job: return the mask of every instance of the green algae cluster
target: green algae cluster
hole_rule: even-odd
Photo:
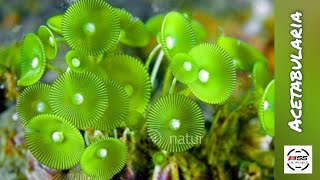
[[[192,19],[179,12],[173,11],[166,14],[156,16],[148,20],[146,24],[141,20],[125,10],[113,7],[103,0],[79,0],[68,8],[64,14],[53,15],[47,22],[47,26],[40,26],[37,34],[31,33],[27,34],[22,42],[21,55],[21,75],[17,85],[25,87],[18,99],[17,108],[20,119],[25,128],[25,137],[29,150],[39,162],[51,168],[59,170],[70,170],[79,164],[85,176],[98,179],[110,179],[124,168],[130,156],[125,136],[146,133],[154,144],[160,151],[154,154],[153,159],[155,165],[166,165],[168,153],[184,152],[201,144],[201,140],[205,134],[205,117],[200,103],[219,105],[226,103],[233,93],[236,86],[236,70],[235,59],[243,66],[247,66],[243,61],[247,57],[237,57],[244,52],[249,57],[261,58],[246,45],[239,47],[234,47],[234,43],[229,40],[225,42],[219,40],[216,44],[202,42],[205,38],[206,33],[202,26]],[[161,97],[154,95],[152,91],[157,80],[156,75],[163,58],[169,62],[167,68],[173,77],[172,84],[170,91]],[[65,62],[69,69],[57,70],[58,76],[52,83],[43,83],[42,79],[47,69],[51,68],[49,61],[60,61],[56,58],[59,45],[58,41],[66,44],[70,49],[65,55]],[[158,45],[146,60],[125,53],[120,50],[122,46],[141,48],[147,46],[154,35],[158,39]],[[260,75],[266,65],[263,58],[259,63],[253,63],[242,69],[254,72],[255,82],[263,89],[269,77],[268,73]],[[174,92],[176,83],[179,83],[192,93],[188,95]],[[92,131],[104,134],[91,141],[87,135]],[[149,66],[159,50],[159,55],[150,74]],[[120,139],[118,130],[124,130]],[[109,137],[112,132],[114,137]]]

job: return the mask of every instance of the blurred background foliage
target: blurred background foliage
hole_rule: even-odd
[[[273,179],[274,153],[273,138],[267,136],[261,128],[257,117],[256,98],[251,92],[252,88],[250,73],[238,72],[236,89],[231,99],[223,106],[200,104],[205,114],[206,122],[206,133],[201,145],[183,153],[177,153],[170,157],[167,165],[161,170],[160,179]],[[35,32],[40,25],[46,24],[46,20],[52,15],[65,12],[66,8],[77,0],[0,0],[0,127],[0,179],[50,179],[59,172],[46,168],[35,160],[27,149],[23,136],[23,128],[20,122],[15,109],[16,99],[21,90],[16,85],[16,81],[19,77],[20,52],[20,43],[24,35],[29,32]],[[269,61],[269,70],[273,73],[274,55],[274,45],[273,22],[274,16],[272,0],[108,0],[109,3],[116,7],[124,8],[144,21],[154,15],[175,10],[187,13],[204,25],[208,33],[207,42],[214,43],[218,35],[223,34],[237,38],[247,42],[261,51]],[[154,167],[151,156],[156,151],[156,147],[144,135],[140,137],[128,137],[130,155],[126,168],[114,179],[151,179]],[[126,53],[137,55],[144,59],[155,45],[156,41],[154,38],[147,47],[140,49],[125,49]],[[64,57],[67,50],[61,44],[58,57],[64,63]],[[55,74],[49,72],[41,81],[48,82],[54,78]],[[70,177],[81,176],[78,169],[72,169]],[[160,86],[155,93],[161,92]],[[66,66],[63,63],[56,66]],[[164,75],[165,70],[159,71]]]

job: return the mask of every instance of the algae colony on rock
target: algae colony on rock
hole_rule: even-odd
[[[10,58],[16,63],[4,63],[0,66],[4,82],[18,84],[13,88],[8,86],[6,92],[8,101],[16,102],[16,116],[11,116],[19,119],[20,132],[24,130],[25,148],[29,154],[27,158],[38,163],[38,169],[30,167],[18,176],[31,173],[41,170],[43,178],[64,179],[110,179],[114,178],[133,179],[137,178],[168,179],[215,179],[272,178],[274,160],[272,143],[274,120],[274,106],[273,75],[268,58],[258,49],[226,32],[214,34],[214,42],[208,36],[212,34],[206,25],[201,23],[192,14],[182,10],[169,11],[141,19],[126,9],[117,7],[104,0],[78,0],[67,7],[65,12],[53,14],[47,20],[45,25],[41,25],[36,32],[27,32],[21,42],[0,51],[2,57],[19,52],[19,56]],[[268,141],[266,150],[261,148],[263,141]],[[56,75],[49,80],[45,77],[50,73]],[[56,64],[63,63],[63,67]]]

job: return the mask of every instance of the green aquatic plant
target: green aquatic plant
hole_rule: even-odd
[[[261,124],[262,127],[267,134],[271,136],[274,136],[274,126],[275,122],[274,118],[275,106],[274,98],[275,94],[274,88],[275,84],[273,79],[267,86],[265,90],[260,104],[259,105],[259,117]]]
[[[55,37],[51,31],[48,27],[42,25],[42,26],[39,27],[37,34],[41,41],[42,41],[45,51],[46,58],[51,60],[55,58],[57,55],[57,44],[55,38]]]
[[[143,115],[143,114],[140,113],[136,111],[130,111],[128,115],[125,120],[125,124],[130,130],[134,131],[138,131],[142,129],[145,124],[146,121]]]
[[[160,14],[153,16],[149,18],[145,24],[146,27],[149,32],[154,36],[155,36],[160,32],[161,32],[162,23],[164,18],[165,18],[166,14]]]
[[[221,111],[229,113],[230,106],[227,102],[236,87],[236,70],[245,70],[251,73],[254,87],[260,91],[264,90],[271,77],[271,73],[265,68],[267,64],[264,58],[249,45],[231,38],[220,37],[216,44],[200,43],[206,39],[206,29],[190,16],[175,11],[154,16],[145,23],[124,9],[113,7],[103,0],[79,0],[71,5],[64,14],[55,15],[48,19],[47,26],[40,26],[37,35],[32,33],[27,34],[22,42],[21,55],[21,73],[18,85],[27,87],[23,89],[17,103],[17,110],[21,121],[25,128],[25,137],[29,150],[39,162],[51,168],[65,171],[58,172],[54,178],[78,178],[109,179],[118,173],[128,164],[128,172],[132,172],[132,161],[136,150],[145,149],[144,154],[152,159],[155,166],[154,177],[166,166],[173,168],[172,162],[181,156],[177,153],[208,144],[201,142],[204,136],[212,137],[212,131],[205,128],[205,119],[210,121],[207,117],[208,108],[201,108],[207,104],[212,104],[216,111],[214,115],[217,119],[212,123],[223,130],[227,128],[219,118]],[[269,135],[273,135],[271,131],[273,125],[270,120],[273,107],[270,94],[265,92],[263,98],[270,105],[266,108],[260,108],[259,116],[263,127]],[[146,59],[126,54],[126,48],[142,48],[148,46],[151,38],[156,38],[158,43]],[[46,68],[57,72],[57,78],[44,84],[41,78],[46,72]],[[131,144],[143,144],[148,136],[155,145],[148,151],[144,144],[142,148]],[[68,47],[64,54],[65,62],[57,57],[57,48]],[[46,62],[48,58],[66,64],[65,69]],[[162,69],[166,71],[165,76],[157,76]],[[160,64],[164,58],[169,63]],[[154,57],[158,54],[156,60],[153,64]],[[228,115],[226,122],[231,122]],[[252,58],[247,62],[246,57]]]
[[[168,95],[157,100],[154,104],[150,109],[147,116],[147,121],[148,133],[154,143],[162,149],[171,152],[180,152],[189,149],[200,142],[202,137],[204,133],[204,117],[202,112],[199,106],[195,102],[188,98],[184,96],[180,95]]]
[[[198,75],[197,80],[189,85],[192,92],[200,99],[205,102],[215,104],[219,104],[225,102],[231,95],[235,87],[236,79],[235,68],[233,64],[230,56],[223,49],[216,45],[208,44],[200,44],[190,50],[189,55],[194,58],[198,65]],[[208,90],[211,93],[207,93]]]
[[[267,64],[267,61],[265,57],[262,53],[252,46],[245,42],[235,38],[225,36],[221,36],[217,41],[217,45],[218,45],[227,51],[230,56],[232,57],[237,69],[239,69],[243,71],[252,71],[253,66],[255,62],[260,61],[265,62],[263,63]]]
[[[267,66],[266,63],[259,61],[255,63],[253,67],[252,74],[253,84],[255,89],[258,93],[262,94],[264,89],[266,88],[268,84],[272,79],[273,78],[272,75]]]
[[[22,44],[21,53],[21,76],[17,83],[21,86],[28,86],[34,84],[38,81],[39,81],[42,76],[44,72],[46,67],[46,63],[45,52],[44,47],[39,37],[32,33],[30,33],[25,36]]]
[[[71,70],[75,72],[81,73],[85,71],[89,68],[90,64],[89,57],[79,51],[75,50],[70,50],[66,55],[66,63]]]
[[[64,73],[54,81],[50,90],[49,101],[51,107],[54,113],[64,118],[73,123],[76,127],[81,128],[86,128],[91,127],[95,123],[103,116],[104,112],[108,105],[108,99],[107,88],[102,80],[92,73],[88,72],[81,73],[81,74],[70,71]]]
[[[182,53],[186,53],[190,51],[197,43],[195,34],[190,23],[187,18],[180,13],[176,12],[169,12],[165,17],[162,23],[161,36],[161,46],[164,52],[169,59],[173,58],[175,54],[180,52]]]
[[[136,47],[142,47],[146,46],[149,42],[150,38],[150,36],[144,24],[139,18],[135,17],[124,9],[118,9],[114,10],[116,11],[120,19],[120,25],[121,29],[120,38],[120,42],[129,46]]]
[[[166,15],[167,14],[159,14],[154,16],[153,16],[147,20],[146,24],[145,25],[148,31],[155,36],[160,32],[161,32],[162,24],[163,21]],[[191,16],[185,14],[185,13],[181,14],[183,15],[188,19],[193,30],[196,36],[196,38],[199,42],[204,41],[207,37],[207,32],[203,25],[200,23],[195,19],[191,18]]]
[[[157,165],[162,165],[166,163],[167,161],[167,157],[163,152],[159,151],[159,152],[154,153],[152,157],[153,161],[154,164]]]
[[[68,169],[76,165],[80,160],[81,156],[85,149],[84,141],[79,130],[69,122],[57,116],[49,114],[43,114],[33,118],[26,127],[25,134],[25,138],[28,146],[31,152],[40,162],[49,167],[56,169]]]
[[[125,166],[128,155],[128,151],[126,145],[118,139],[110,138],[106,138],[104,139],[100,139],[93,143],[86,149],[81,158],[81,162],[80,163],[83,171],[91,177],[96,178],[105,179],[109,179],[113,177],[117,173]]]
[[[81,51],[88,55],[97,55],[102,54],[109,50],[115,46],[119,39],[120,33],[120,23],[119,18],[117,14],[114,9],[109,4],[104,1],[100,0],[80,0],[75,3],[68,8],[63,17],[62,22],[62,33],[68,44],[71,48]]]
[[[108,100],[109,106],[106,108],[104,113],[102,117],[92,126],[94,129],[105,130],[113,130],[113,129],[121,126],[123,122],[127,117],[129,110],[130,102],[129,97],[124,88],[116,81],[109,79],[104,81],[106,85],[108,94]]]
[[[21,122],[25,125],[27,125],[32,118],[41,114],[45,114],[52,113],[51,107],[49,105],[49,99],[50,85],[38,83],[28,87],[22,92],[18,99],[17,106],[18,115],[19,115]]]
[[[218,45],[228,52],[228,53],[232,58],[237,70],[239,71],[251,73],[252,77],[252,83],[256,93],[259,96],[261,96],[268,83],[273,79],[272,74],[269,69],[267,59],[262,53],[255,48],[249,44],[245,42],[235,38],[224,36],[220,36],[217,41],[217,45]]]
[[[199,70],[198,68],[198,64],[193,58],[193,57],[187,54],[183,53],[179,53],[177,54],[176,54],[171,62],[170,67],[171,65],[171,70],[176,79],[181,82],[185,84],[189,84],[195,81],[198,77]]]
[[[131,56],[123,54],[112,54],[105,57],[102,61],[102,66],[104,67],[109,78],[115,80],[121,84],[124,88],[128,95],[130,99],[130,110],[135,110],[143,114],[147,106],[150,99],[151,93],[151,86],[149,74],[143,64],[137,59]]]
[[[47,20],[47,25],[50,29],[56,33],[61,35],[62,33],[61,27],[62,25],[63,14],[59,14],[55,15],[51,17]]]

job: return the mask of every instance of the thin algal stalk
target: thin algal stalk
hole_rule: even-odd
[[[160,66],[164,56],[164,52],[161,50],[158,56],[152,71],[151,76],[151,83],[153,87],[155,80],[155,79]]]
[[[174,90],[177,80],[176,78],[173,78],[171,86],[169,92],[169,94],[171,94],[175,91]]]
[[[63,70],[60,69],[53,65],[49,63],[47,65],[48,69],[55,71],[56,73],[60,75],[63,74]]]
[[[130,129],[128,128],[126,128],[123,133],[122,137],[122,141],[125,143],[127,142],[127,136],[130,131]]]
[[[116,128],[113,130],[114,138],[118,139],[118,132]]]
[[[161,46],[159,43],[151,52],[149,55],[148,59],[146,60],[145,67],[148,69],[151,62],[157,52],[161,47]]]

